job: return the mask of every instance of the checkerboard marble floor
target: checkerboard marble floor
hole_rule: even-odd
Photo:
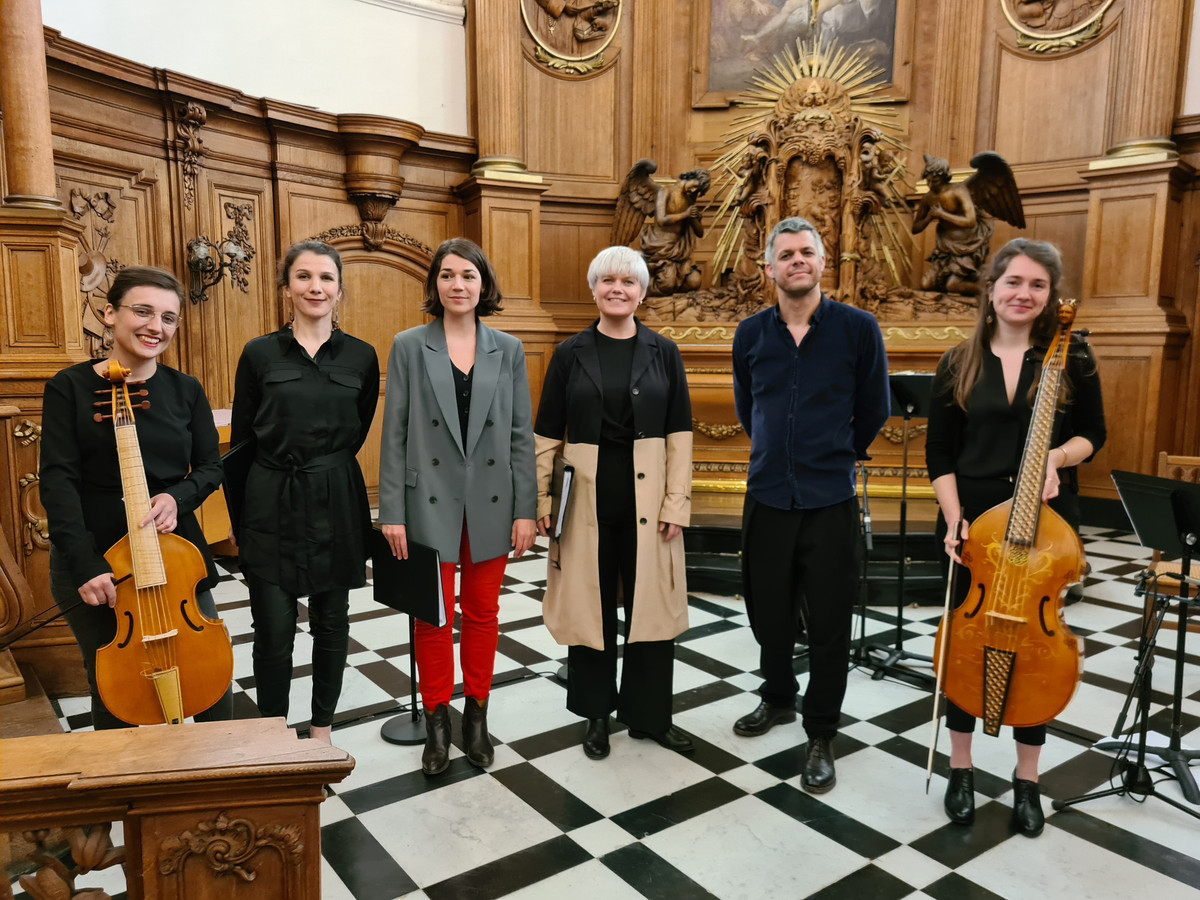
[[[691,629],[676,642],[675,722],[695,737],[697,752],[685,757],[628,736],[616,722],[609,759],[591,762],[580,750],[584,724],[565,709],[565,688],[555,677],[567,654],[547,633],[539,616],[546,566],[543,554],[509,563],[501,605],[501,631],[489,720],[497,757],[488,771],[471,767],[457,746],[446,774],[430,780],[420,772],[421,747],[386,743],[379,730],[394,715],[407,715],[410,655],[408,619],[373,603],[370,587],[352,593],[351,653],[333,738],[358,764],[322,806],[323,897],[327,900],[389,900],[393,898],[754,898],[867,898],[1200,897],[1200,821],[1155,798],[1108,797],[1055,813],[1049,803],[1114,784],[1114,758],[1091,747],[1111,732],[1134,673],[1143,599],[1134,595],[1136,576],[1150,557],[1131,534],[1084,528],[1091,569],[1083,601],[1067,607],[1068,624],[1086,640],[1086,674],[1072,703],[1053,726],[1042,759],[1047,829],[1034,842],[1010,832],[1012,742],[1008,735],[975,738],[977,820],[970,828],[949,824],[941,808],[949,744],[943,729],[932,785],[926,795],[924,774],[931,704],[929,690],[892,676],[876,680],[866,665],[853,669],[836,745],[838,782],[833,792],[814,798],[798,788],[804,736],[798,721],[757,738],[737,737],[730,725],[758,703],[757,648],[739,597],[691,593]],[[237,716],[255,716],[248,595],[232,561],[225,560],[217,604],[234,637]],[[1168,734],[1175,632],[1162,632],[1149,727]],[[1193,635],[1184,669],[1183,744],[1200,747],[1200,650]],[[293,725],[304,730],[310,694],[309,642],[301,622],[292,695]],[[940,608],[916,607],[905,610],[905,649],[929,655]],[[868,641],[892,639],[894,609],[870,608],[863,623]],[[61,701],[65,727],[83,727],[87,701]],[[1158,773],[1156,790],[1182,801],[1178,784]],[[461,745],[458,699],[454,700],[454,740]],[[806,658],[795,659],[803,690]]]

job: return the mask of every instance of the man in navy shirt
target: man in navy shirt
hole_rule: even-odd
[[[761,649],[762,703],[733,726],[737,735],[761,736],[777,723],[795,721],[798,684],[792,666],[797,625],[803,607],[809,641],[809,680],[802,704],[803,725],[808,737],[802,787],[813,794],[830,790],[836,782],[832,747],[847,683],[852,613],[856,584],[855,547],[859,530],[853,472],[890,413],[886,354],[879,326],[870,314],[822,295],[819,284],[825,264],[824,247],[813,225],[802,218],[788,218],[773,228],[766,245],[766,273],[775,283],[778,303],[740,322],[733,341],[733,380],[737,415],[752,443],[743,518],[743,577],[750,623]]]

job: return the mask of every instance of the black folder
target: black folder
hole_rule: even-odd
[[[552,502],[550,536],[556,539],[561,536],[568,511],[574,475],[574,466],[565,462],[564,457],[558,456],[555,460],[552,478],[551,491]]]
[[[238,534],[245,497],[245,491],[248,474],[255,457],[255,446],[253,438],[249,438],[238,443],[221,456],[221,462],[223,473],[223,490],[232,530],[236,539]]]
[[[435,548],[414,541],[410,536],[407,541],[408,559],[402,560],[397,558],[377,525],[370,535],[370,550],[373,574],[373,596],[376,602],[435,626],[445,626],[446,613],[442,588],[440,556]]]

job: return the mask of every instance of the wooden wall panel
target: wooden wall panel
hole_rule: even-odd
[[[623,97],[617,96],[618,74],[616,68],[610,68],[587,80],[568,80],[548,73],[526,60],[524,71],[527,119],[524,135],[526,164],[531,170],[543,173],[551,181],[557,176],[567,176],[576,181],[619,182],[624,175],[618,166],[617,125],[621,118]]]
[[[1140,265],[1129,265],[1129,259],[1153,259],[1156,251],[1161,252],[1162,237],[1146,227],[1161,215],[1156,208],[1161,201],[1161,195],[1151,190],[1131,188],[1122,195],[1105,199],[1093,210],[1089,239],[1096,264],[1087,274],[1086,293],[1098,305],[1110,305],[1123,301],[1147,298],[1151,292],[1150,268]]]
[[[1117,497],[1109,473],[1114,469],[1129,471],[1152,472],[1156,443],[1154,412],[1162,385],[1159,374],[1162,352],[1151,348],[1106,346],[1093,342],[1097,357],[1109,435],[1107,443],[1090,463],[1080,468],[1080,485],[1086,495],[1113,499]]]
[[[7,354],[27,355],[53,349],[57,343],[57,335],[62,325],[62,306],[51,261],[54,251],[52,245],[39,241],[32,241],[23,246],[6,245],[0,267],[4,275],[4,292],[6,296],[28,298],[34,301],[8,306],[5,310],[7,341],[4,349]]]
[[[1006,46],[1000,47],[994,83],[994,123],[983,143],[1009,160],[1023,164],[1100,157],[1106,148],[1105,113],[1108,101],[1106,87],[1114,41],[1107,39],[1094,42],[1078,53],[1050,57],[1023,53]]]

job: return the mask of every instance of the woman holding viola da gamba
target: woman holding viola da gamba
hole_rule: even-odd
[[[969,524],[996,505],[1012,500],[1031,423],[1032,405],[1046,351],[1058,327],[1062,257],[1051,244],[1018,238],[1003,246],[992,259],[973,337],[944,354],[934,379],[926,445],[927,467],[939,505],[939,528],[952,564],[959,564],[958,543],[968,535]],[[1070,342],[1047,454],[1041,498],[1076,531],[1080,523],[1076,466],[1090,459],[1104,444],[1106,432],[1099,377],[1091,350],[1081,338]],[[1045,825],[1038,785],[1038,762],[1046,734],[1045,725],[1014,728],[1017,762],[1013,780],[1013,823],[1018,832],[1034,838]],[[967,825],[975,819],[971,748],[975,719],[950,702],[946,716],[951,743],[950,774],[944,804],[951,821]],[[971,584],[966,569],[958,570],[956,605],[963,603]],[[958,535],[950,532],[946,523],[961,522]]]

